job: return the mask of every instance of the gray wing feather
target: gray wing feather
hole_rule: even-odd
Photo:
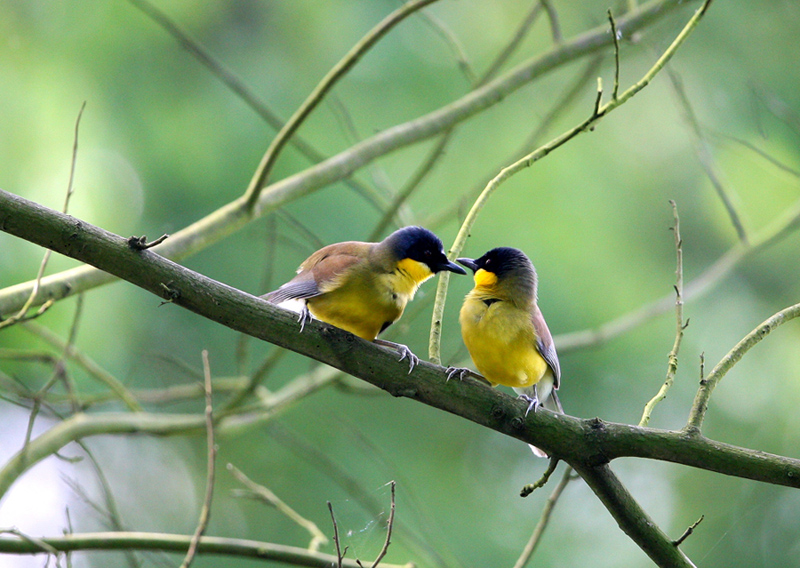
[[[559,362],[552,336],[537,305],[531,317],[536,335],[536,346],[539,352],[553,371],[554,379],[554,389],[559,388],[561,375]]]
[[[304,299],[314,297],[320,295],[321,293],[316,283],[312,278],[307,280],[291,281],[285,284],[276,290],[263,296],[268,301],[275,304],[279,304],[285,301],[295,299]]]

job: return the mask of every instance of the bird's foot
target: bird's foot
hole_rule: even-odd
[[[408,374],[411,373],[420,360],[418,356],[417,356],[405,345],[375,338],[374,343],[388,347],[389,347],[397,351],[400,355],[399,361],[408,360],[409,366]]]
[[[453,367],[448,367],[446,370],[446,375],[447,377],[446,382],[457,376],[460,381],[463,381],[464,377],[472,374],[471,370],[467,368]]]
[[[521,394],[517,397],[528,402],[528,406],[525,412],[525,417],[533,410],[535,414],[535,412],[541,405],[536,394],[532,397],[526,394]]]
[[[300,324],[300,333],[302,333],[304,329],[306,323],[313,320],[313,317],[308,308],[305,304],[300,312],[298,320]]]

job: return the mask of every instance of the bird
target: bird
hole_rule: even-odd
[[[408,302],[412,300],[420,285],[439,271],[446,271],[466,275],[465,269],[447,258],[441,240],[431,231],[419,226],[407,226],[396,231],[378,243],[354,241],[341,242],[326,246],[313,253],[300,265],[294,278],[263,297],[271,303],[279,304],[292,300],[303,300],[299,321],[301,333],[306,322],[313,317],[347,331],[363,339],[396,349],[401,354],[400,361],[408,357],[411,371],[419,360],[406,346],[379,339],[378,335],[400,318]]]
[[[529,403],[526,413],[541,406],[558,413],[564,412],[556,392],[560,384],[561,370],[553,339],[538,304],[537,291],[538,285],[537,274],[531,260],[519,248],[499,247],[490,250],[478,259],[458,258],[458,262],[474,272],[475,286],[465,297],[459,316],[463,340],[477,369],[493,386],[502,385],[511,387]],[[448,377],[460,373],[462,378],[470,370],[449,368]],[[547,458],[547,453],[531,445],[534,455]]]

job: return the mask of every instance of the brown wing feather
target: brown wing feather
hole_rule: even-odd
[[[328,245],[320,249],[307,258],[300,266],[297,276],[276,290],[264,296],[269,302],[280,303],[287,300],[311,298],[330,291],[331,286],[335,286],[338,279],[352,267],[367,257],[370,244],[353,241]]]
[[[340,257],[343,259],[352,258],[358,259],[366,257],[373,243],[368,243],[356,241],[348,241],[329,245],[318,250],[307,258],[298,269],[298,275],[313,269],[323,261],[335,260]]]
[[[554,389],[559,388],[560,382],[560,365],[551,333],[538,306],[536,306],[532,312],[531,319],[537,339],[537,348],[539,352],[553,371],[554,379]]]

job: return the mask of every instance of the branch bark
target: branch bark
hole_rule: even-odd
[[[573,465],[598,466],[620,457],[639,457],[662,460],[759,481],[800,488],[800,460],[741,448],[710,440],[695,430],[670,431],[604,422],[598,419],[585,420],[543,411],[525,416],[526,405],[499,391],[470,379],[446,382],[444,368],[422,361],[410,375],[406,364],[396,361],[396,353],[316,320],[307,324],[304,333],[298,333],[296,314],[276,307],[266,301],[213,280],[167,260],[151,250],[139,251],[129,249],[126,239],[4,191],[0,190],[0,229],[17,236],[94,265],[204,317],[324,363],[373,384],[395,396],[408,397],[465,418],[499,432],[537,446]],[[203,429],[203,416],[131,414],[78,414],[31,442],[25,456],[15,456],[3,471],[13,467],[18,474],[72,440],[93,434],[146,432],[163,435]],[[9,486],[0,472],[0,496]]]

